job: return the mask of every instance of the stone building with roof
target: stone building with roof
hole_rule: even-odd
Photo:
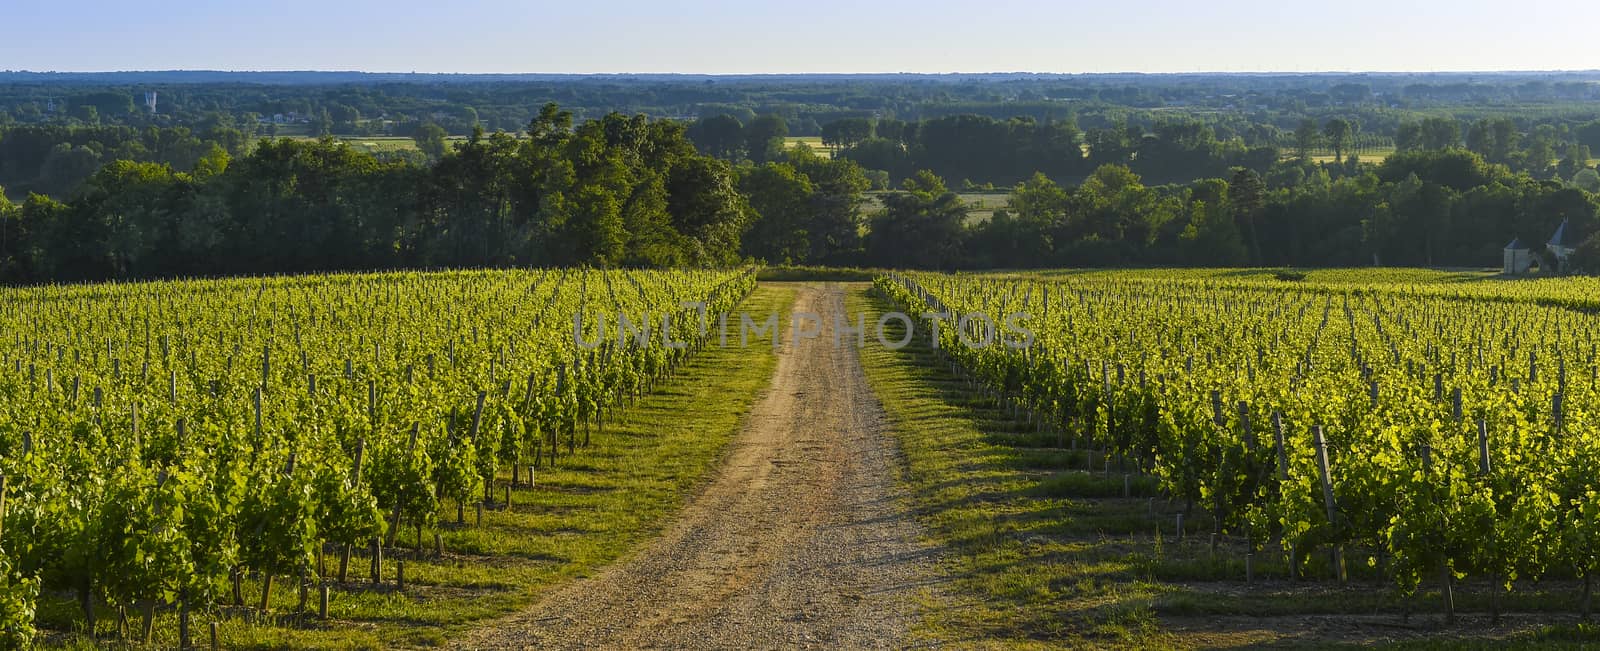
[[[1569,267],[1571,255],[1577,248],[1579,243],[1573,234],[1568,220],[1564,219],[1545,246],[1555,262],[1555,272],[1560,273],[1565,273],[1569,271]]]
[[[1535,260],[1531,249],[1521,242],[1520,238],[1516,238],[1504,247],[1503,262],[1503,275],[1520,275],[1528,272]]]

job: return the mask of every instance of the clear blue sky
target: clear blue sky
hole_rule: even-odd
[[[760,0],[587,0],[555,2],[496,0],[264,0],[252,2],[85,0],[2,0],[0,6],[0,69],[79,71],[175,69],[288,70],[292,69],[442,72],[639,72],[736,73],[852,72],[968,72],[1544,70],[1600,68],[1600,2],[1573,0],[1492,1],[1336,0],[1322,2],[1221,0],[1144,0],[1083,2],[1035,0],[810,0],[775,2]]]

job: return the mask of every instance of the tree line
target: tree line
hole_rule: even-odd
[[[65,202],[34,193],[19,204],[0,202],[0,273],[11,282],[27,282],[418,267],[536,266],[717,266],[737,263],[749,213],[731,165],[696,153],[678,123],[615,114],[574,125],[572,115],[550,104],[527,127],[528,137],[478,133],[432,165],[380,160],[333,141],[262,140],[238,159],[219,148],[211,150],[186,171],[165,163],[116,160],[101,167]]]
[[[926,169],[962,188],[1014,185],[1035,173],[1076,184],[1104,165],[1124,165],[1151,183],[1187,183],[1198,179],[1224,176],[1238,166],[1266,175],[1285,157],[1308,162],[1322,152],[1330,153],[1336,165],[1368,148],[1373,141],[1358,120],[1335,117],[1322,122],[1307,118],[1289,132],[1266,123],[1252,124],[1240,131],[1218,127],[1191,117],[1164,117],[1148,125],[1124,121],[1100,128],[1080,129],[1074,119],[1041,122],[1025,116],[1002,120],[968,113],[912,122],[888,118],[846,118],[822,125],[821,144],[839,157],[858,162],[883,190]],[[1592,184],[1589,162],[1593,146],[1600,146],[1600,120],[1574,125],[1537,124],[1526,132],[1511,118],[1484,118],[1470,123],[1444,116],[1401,122],[1385,148],[1400,152],[1462,147],[1493,163],[1542,179]],[[727,160],[765,162],[776,156],[788,131],[781,115],[758,115],[746,124],[729,114],[703,118],[690,125],[689,134],[703,153]]]
[[[885,208],[872,218],[865,263],[892,267],[937,269],[1138,266],[1498,266],[1502,247],[1515,237],[1539,247],[1563,221],[1580,237],[1595,233],[1600,223],[1600,196],[1568,184],[1535,178],[1486,161],[1476,152],[1457,147],[1400,153],[1379,164],[1284,162],[1264,176],[1249,168],[1234,168],[1229,175],[1181,185],[1148,186],[1127,165],[1103,165],[1076,187],[1061,186],[1040,173],[1013,187],[1006,207],[984,222],[972,223],[957,194],[949,191],[938,177],[924,170],[905,182],[904,191],[884,197]],[[1600,238],[1589,238],[1579,250],[1584,266],[1600,263]]]
[[[0,129],[0,184],[19,196],[32,192],[61,197],[69,195],[106,163],[117,160],[163,163],[187,171],[215,148],[236,156],[245,151],[250,139],[244,132],[225,121],[211,121],[191,127],[136,127],[124,126],[77,127],[53,125],[23,126]]]
[[[817,136],[831,121],[878,118],[917,122],[958,115],[979,115],[1002,121],[1024,116],[1042,124],[1073,119],[1084,129],[1104,129],[1125,122],[1148,127],[1170,116],[1202,120],[1224,142],[1259,125],[1290,133],[1304,120],[1347,119],[1362,124],[1365,133],[1392,139],[1400,124],[1447,111],[1465,122],[1501,117],[1515,118],[1525,132],[1542,123],[1560,128],[1595,120],[1600,76],[1592,72],[1480,74],[1088,75],[1021,74],[696,76],[692,75],[425,75],[310,72],[240,73],[210,72],[38,73],[0,71],[0,125],[109,126],[196,126],[208,120],[231,119],[249,136],[409,136],[420,125],[433,123],[455,136],[469,135],[475,127],[515,132],[528,123],[544,103],[557,101],[580,118],[599,117],[611,112],[642,113],[682,120],[727,115],[747,124],[758,115],[780,115],[794,135]],[[144,102],[148,92],[157,94],[154,112]]]
[[[883,170],[897,183],[924,169],[967,185],[1012,185],[1038,171],[1053,179],[1080,180],[1104,165],[1125,165],[1151,183],[1180,183],[1225,175],[1231,168],[1244,167],[1266,175],[1283,157],[1307,161],[1327,150],[1337,165],[1372,141],[1358,120],[1336,117],[1322,121],[1306,118],[1289,132],[1267,122],[1224,127],[1186,116],[1163,117],[1147,125],[1126,121],[1081,131],[1073,119],[1043,122],[1024,117],[1001,120],[978,115],[956,115],[918,122],[884,119],[849,118],[822,125],[822,144],[871,170]],[[1592,150],[1600,145],[1600,119],[1575,125],[1536,124],[1526,131],[1513,119],[1503,117],[1464,122],[1444,116],[1401,122],[1390,140],[1395,151],[1436,150],[1462,146],[1490,161],[1541,179],[1570,180],[1588,166]]]
[[[807,147],[781,147],[781,128],[747,130],[723,141],[746,154],[738,163],[720,159],[689,137],[696,125],[617,114],[580,122],[555,105],[547,105],[519,136],[479,131],[429,160],[379,158],[331,140],[260,139],[236,154],[213,144],[185,169],[172,162],[118,159],[105,164],[62,201],[34,193],[17,203],[0,200],[0,276],[10,283],[424,267],[593,266],[719,266],[748,262],[950,269],[1143,265],[1389,265],[1494,266],[1506,241],[1543,242],[1563,219],[1581,235],[1596,231],[1597,189],[1513,168],[1519,147],[1501,150],[1502,163],[1442,135],[1430,136],[1377,164],[1346,156],[1337,163],[1292,157],[1256,167],[1234,165],[1189,183],[1151,183],[1141,173],[1140,156],[1098,163],[1075,183],[1038,170],[1012,185],[1005,206],[987,219],[973,219],[966,201],[934,169],[915,170],[888,191],[870,191],[883,181],[853,158],[824,156]],[[748,158],[753,143],[763,161]]]

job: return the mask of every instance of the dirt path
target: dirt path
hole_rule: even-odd
[[[636,555],[596,575],[556,590],[530,609],[475,631],[457,643],[460,648],[881,648],[901,645],[920,593],[931,589],[934,555],[919,539],[919,529],[902,508],[894,482],[897,458],[882,408],[866,383],[854,345],[834,346],[829,334],[835,315],[844,311],[840,286],[801,285],[793,310],[819,313],[826,325],[822,336],[793,346],[786,336],[772,383],[727,453],[723,468],[658,539]]]

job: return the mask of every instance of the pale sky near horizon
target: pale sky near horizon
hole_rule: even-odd
[[[504,0],[350,0],[267,0],[245,3],[0,0],[0,70],[69,71],[200,69],[219,70],[357,70],[381,72],[712,73],[944,72],[1453,71],[1600,69],[1600,3],[1592,1],[1342,0],[1331,2],[1228,0],[1133,0],[1122,2],[831,0],[784,2],[701,0],[673,3],[630,0],[547,3]]]

